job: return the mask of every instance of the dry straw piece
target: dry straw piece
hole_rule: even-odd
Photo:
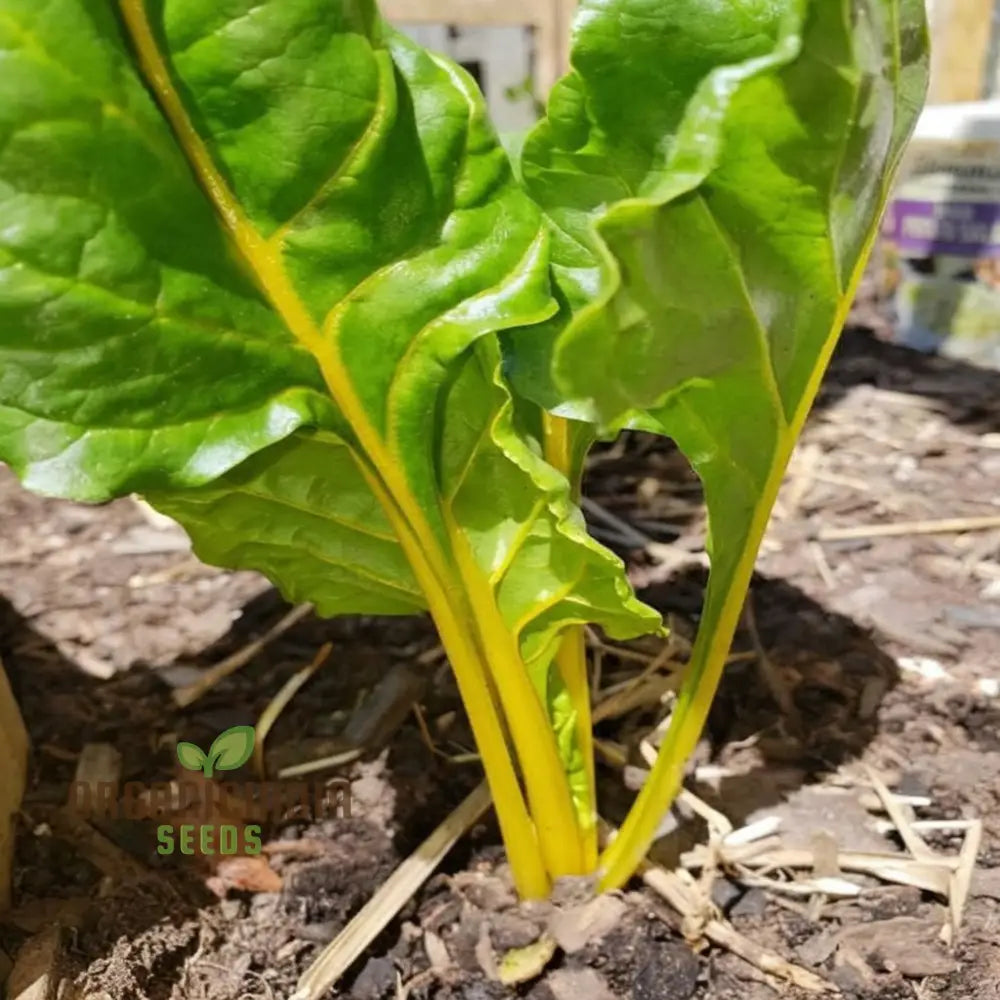
[[[488,787],[484,781],[464,800],[409,858],[404,861],[337,937],[302,975],[290,1000],[319,1000],[341,977],[431,875],[457,841],[479,820],[489,807],[491,801]]]

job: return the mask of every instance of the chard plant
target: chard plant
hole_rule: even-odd
[[[572,66],[512,162],[499,143],[473,80],[452,62],[422,50],[384,22],[368,0],[0,0],[0,455],[35,492],[91,502],[137,492],[185,526],[205,561],[264,572],[293,601],[312,601],[321,615],[431,613],[450,659],[476,738],[519,891],[544,896],[555,877],[596,872],[603,887],[621,886],[639,863],[678,787],[720,677],[774,499],[848,309],[901,153],[923,99],[927,64],[922,0],[581,0],[573,31]],[[636,599],[620,561],[588,535],[577,504],[584,458],[592,442],[629,426],[672,437],[703,480],[709,515],[711,574],[699,634],[659,759],[618,837],[599,858],[584,624],[622,640],[660,629],[659,615]]]

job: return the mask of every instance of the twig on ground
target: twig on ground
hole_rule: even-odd
[[[836,586],[836,578],[827,558],[822,546],[817,541],[809,541],[807,549],[812,559],[817,571],[827,589],[832,591]]]
[[[600,646],[592,646],[591,694],[592,700],[596,701],[601,688],[603,676],[603,651]]]
[[[321,647],[308,666],[300,670],[287,680],[261,714],[255,728],[254,764],[258,775],[262,780],[266,779],[266,768],[264,754],[264,747],[267,736],[279,716],[298,692],[326,661],[332,650],[332,643],[327,642]]]
[[[782,712],[795,728],[799,728],[801,723],[800,714],[789,689],[768,655],[758,632],[754,607],[754,601],[752,592],[747,595],[743,611],[744,621],[756,654],[756,660],[761,677]]]
[[[949,889],[949,900],[950,922],[943,928],[942,937],[949,945],[954,942],[961,928],[964,910],[968,897],[979,851],[981,846],[984,825],[980,819],[968,821],[968,828],[958,857],[959,865],[952,874]]]
[[[959,866],[956,858],[941,857],[933,863],[917,861],[903,854],[850,851],[838,851],[837,860],[842,870],[871,875],[889,883],[909,885],[947,897],[951,872]],[[735,864],[752,867],[758,875],[782,869],[808,870],[813,868],[815,857],[811,850],[776,846],[771,842],[764,842],[761,849],[753,852],[743,848],[731,848],[728,843],[723,846],[722,858],[726,865]],[[702,844],[681,856],[681,865],[686,868],[700,868],[706,861],[708,848]]]
[[[828,528],[820,530],[817,537],[819,541],[841,541],[881,537],[902,536],[920,534],[943,534],[990,530],[1000,528],[1000,516],[965,517],[935,520],[926,520],[880,524],[859,525],[840,528]]]
[[[606,642],[599,639],[594,639],[594,647],[604,652],[612,654],[624,661],[629,661],[647,665],[654,659],[653,655],[624,646]]]
[[[140,589],[171,582],[194,575],[198,572],[205,569],[205,564],[199,559],[195,557],[189,557],[179,562],[147,575],[136,574],[129,578],[128,586],[133,589]]]
[[[286,767],[279,771],[277,777],[283,779],[297,777],[345,765],[358,759],[364,752],[364,748],[355,747],[327,757],[317,759]]]
[[[936,862],[937,856],[913,827],[911,819],[906,815],[906,809],[896,798],[873,769],[867,766],[866,771],[876,793],[879,797],[887,814],[895,825],[905,845],[916,860]]]
[[[801,448],[795,461],[790,479],[783,492],[784,512],[786,519],[799,516],[802,504],[813,484],[823,455],[822,449],[814,443]]]
[[[834,869],[870,875],[890,883],[912,886],[947,898],[950,918],[940,936],[949,945],[953,943],[960,929],[983,833],[983,823],[979,820],[921,822],[910,819],[901,797],[892,794],[878,775],[869,767],[868,774],[880,805],[890,817],[891,828],[899,832],[909,853],[880,853],[844,850],[836,852]],[[812,893],[846,895],[848,884],[836,874],[833,881],[817,877],[815,850],[783,848],[765,819],[728,835],[719,842],[700,845],[682,855],[680,861],[683,869],[714,870],[720,863],[735,873],[739,881],[771,890],[799,895]],[[958,856],[948,856],[933,852],[920,836],[919,830],[965,832],[962,848]],[[814,878],[788,882],[762,880],[770,871],[789,870],[814,870]]]
[[[446,654],[443,646],[439,643],[437,643],[416,656],[415,662],[421,666],[430,666],[446,658]]]
[[[174,699],[181,708],[187,707],[196,701],[223,680],[246,665],[269,644],[311,613],[313,605],[305,604],[293,608],[274,626],[263,635],[208,669],[199,680],[192,684],[178,689],[174,693]]]
[[[797,897],[811,897],[815,895],[830,896],[837,898],[849,898],[859,896],[862,890],[857,884],[842,878],[826,877],[810,878],[792,881],[781,881],[747,873],[740,876],[740,882],[748,887],[765,889],[770,892],[783,893]]]
[[[686,932],[695,938],[704,938],[734,953],[764,973],[781,979],[810,992],[837,992],[836,988],[812,972],[788,962],[778,955],[763,948],[741,934],[731,925],[719,917],[710,899],[703,896],[685,872],[671,872],[649,863],[644,863],[639,873],[644,882],[671,905],[683,918]],[[602,839],[609,840],[613,835],[613,829],[602,821]]]
[[[642,671],[621,684],[611,686],[600,692],[592,714],[594,723],[625,714],[638,707],[659,704],[668,693],[676,691],[680,687],[682,665],[669,661],[674,651],[673,643],[668,639],[659,654],[651,658]],[[657,676],[659,671],[669,665],[674,669],[666,676]]]
[[[601,521],[616,532],[622,539],[624,543],[634,548],[644,549],[651,545],[655,544],[654,540],[626,521],[611,513],[591,498],[583,497],[580,502],[583,510],[593,518]]]
[[[680,663],[670,663],[676,651],[674,639],[672,635],[666,640],[658,653],[650,657],[647,665],[639,674],[625,682],[620,687],[625,690],[640,684],[669,663],[679,671],[682,667]],[[617,692],[611,687],[599,693],[599,700],[603,700]]]
[[[733,827],[728,818],[686,788],[682,787],[676,797],[676,801],[684,805],[705,821],[713,838],[723,840],[733,832]],[[657,751],[648,740],[643,740],[640,744],[640,752],[643,758],[650,767],[654,766],[657,758]]]
[[[447,818],[410,857],[403,862],[369,901],[301,976],[291,1000],[319,1000],[340,978],[436,869],[453,845],[476,823],[489,807],[491,801],[488,787],[484,781]]]
[[[440,748],[435,742],[427,724],[422,707],[418,702],[414,702],[411,707],[421,736],[422,741],[431,753],[453,764],[461,764],[472,763],[480,760],[479,754],[468,750],[456,742],[451,743],[460,749],[460,753],[450,753]]]
[[[431,734],[425,718],[423,710],[418,702],[414,702],[412,706],[412,711],[415,718],[422,741],[430,752],[434,755],[447,756],[437,746]]]
[[[720,947],[724,947],[767,974],[789,982],[800,988],[813,993],[839,993],[837,987],[812,972],[787,961],[775,953],[767,950],[738,932],[731,924],[718,920],[713,920],[705,927],[705,937]]]

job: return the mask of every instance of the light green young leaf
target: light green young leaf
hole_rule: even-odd
[[[254,726],[241,725],[228,728],[213,741],[208,754],[208,760],[211,766],[218,770],[235,770],[243,766],[252,756],[255,738]]]
[[[149,494],[148,499],[156,508],[178,520],[191,536],[195,553],[207,563],[237,569],[254,569],[271,578],[290,603],[313,603],[321,617],[347,613],[412,614],[426,610],[426,602],[387,517],[364,478],[349,446],[331,431],[300,431],[259,453],[203,488]]]
[[[545,120],[524,146],[522,170],[527,186],[552,223],[554,267],[562,309],[540,340],[533,329],[508,336],[508,369],[516,385],[543,404],[614,427],[628,424],[674,437],[703,480],[709,512],[712,571],[696,647],[657,773],[640,796],[641,835],[628,825],[608,855],[614,883],[632,870],[666,803],[679,785],[685,758],[698,736],[733,633],[774,497],[846,315],[901,153],[922,101],[927,72],[923,0],[788,0],[723,4],[583,0],[574,35],[573,73],[555,88]]]
[[[182,741],[177,744],[177,756],[179,761],[184,768],[194,771],[202,771],[207,763],[208,758],[202,750],[196,745],[187,741]]]

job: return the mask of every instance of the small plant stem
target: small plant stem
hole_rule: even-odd
[[[562,637],[555,661],[568,693],[576,711],[576,734],[586,769],[588,799],[585,813],[580,820],[584,873],[594,872],[598,858],[597,834],[596,785],[590,693],[587,671],[585,635],[583,626],[572,626]]]
[[[671,722],[651,772],[617,836],[600,858],[600,888],[605,890],[622,887],[641,864],[663,815],[681,788],[685,764],[698,742],[718,687],[752,577],[757,555],[793,452],[825,374],[878,233],[876,228],[870,235],[840,302],[822,349],[793,414],[780,435],[768,475],[751,518],[740,558],[728,578],[717,580],[710,575],[702,621],[716,621],[710,634],[701,626]]]
[[[586,769],[588,803],[586,803],[580,831],[584,873],[595,870],[598,855],[596,789],[592,721],[584,626],[570,626],[564,633],[555,657],[555,662],[575,710],[577,741]],[[570,435],[570,421],[546,412],[543,416],[544,441],[543,450],[546,461],[569,479],[575,501],[580,495],[580,474],[574,471]]]
[[[651,771],[617,836],[600,858],[601,886],[604,890],[621,887],[636,870],[653,840],[662,817],[681,789],[686,762],[697,745],[724,670],[752,576],[756,559],[797,435],[791,436],[786,428],[785,437],[775,455],[769,476],[751,520],[740,559],[728,577],[710,577],[701,621],[715,622],[713,629],[700,628],[669,727]]]
[[[488,679],[488,672],[481,653],[472,639],[476,631],[458,618],[447,593],[440,585],[417,540],[412,536],[409,525],[388,494],[380,479],[360,459],[358,464],[387,513],[426,597],[443,646],[449,658],[480,754],[517,889],[523,899],[540,899],[547,895],[550,885],[535,826],[530,816],[513,766],[500,716]]]
[[[446,512],[457,564],[468,590],[486,662],[505,714],[508,726],[518,757],[532,815],[538,828],[541,851],[549,873],[554,877],[583,874],[584,870],[579,827],[566,772],[559,754],[550,719],[524,665],[515,637],[501,616],[488,582],[475,563],[468,542]]]

